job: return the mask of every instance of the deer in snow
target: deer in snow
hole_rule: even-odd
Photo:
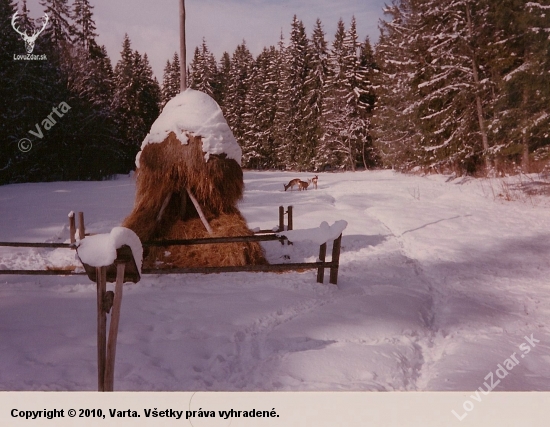
[[[309,187],[309,182],[307,182],[299,180],[298,185],[298,189],[299,191],[303,190],[307,190],[308,185]]]
[[[308,183],[312,183],[314,188],[317,189],[318,178],[317,174],[316,176],[312,177],[314,178],[308,179]]]
[[[296,178],[297,179],[293,179],[286,185],[283,184],[285,189],[285,191],[289,188],[291,188],[291,191],[294,186],[298,186],[300,181],[300,179]]]
[[[13,15],[11,23],[13,28],[18,34],[22,36],[22,37],[25,42],[25,47],[28,54],[32,53],[34,48],[36,39],[43,31],[45,29],[49,19],[48,15],[44,13],[44,20],[43,25],[41,29],[37,31],[35,30],[33,34],[29,36],[26,31],[22,33],[16,26],[16,22],[18,11]]]

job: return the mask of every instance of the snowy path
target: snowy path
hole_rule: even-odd
[[[515,352],[519,361],[495,390],[550,390],[550,290],[547,283],[550,271],[550,221],[545,206],[494,200],[478,180],[445,182],[445,177],[416,177],[380,171],[376,172],[320,175],[319,190],[283,192],[283,185],[296,175],[278,172],[245,172],[246,194],[240,208],[252,227],[272,228],[277,222],[277,206],[294,205],[294,228],[308,228],[344,218],[349,224],[343,236],[339,286],[315,284],[315,272],[275,274],[251,273],[209,275],[145,276],[139,284],[125,286],[117,353],[115,388],[119,390],[477,390],[488,375]],[[95,386],[95,285],[83,277],[0,276],[0,390],[93,390]],[[118,225],[133,204],[133,184],[127,177],[111,182],[22,184],[0,187],[0,240],[61,241],[67,237],[66,217],[69,210],[84,210],[88,231],[105,232]],[[50,251],[0,248],[0,268],[40,268],[75,264],[74,254],[63,250]],[[268,259],[279,262],[287,255],[294,261],[315,260],[319,248],[306,243],[283,247],[277,242],[265,243]],[[540,341],[526,354],[517,348],[528,336]]]

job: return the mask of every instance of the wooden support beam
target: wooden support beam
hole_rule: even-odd
[[[104,379],[104,391],[113,391],[114,385],[114,374],[117,340],[121,306],[123,289],[125,266],[125,262],[117,263],[117,273],[113,305],[111,315],[107,348]]]
[[[186,36],[185,25],[186,17],[185,4],[185,0],[180,0],[180,7],[179,11],[180,21],[180,81],[180,92],[184,92],[187,88],[187,77],[186,73],[187,69],[186,56]]]
[[[187,189],[187,193],[189,196],[196,209],[203,224],[210,235],[212,235],[213,231],[208,222],[197,200],[192,193],[189,188],[188,186]]]
[[[166,197],[163,202],[163,204],[162,204],[156,219],[157,223],[158,222],[161,220],[165,210],[169,203],[172,195],[172,192],[170,192]]]
[[[285,231],[284,228],[284,208],[283,206],[279,206],[279,232]]]
[[[180,192],[180,202],[181,206],[180,213],[180,218],[181,220],[185,220],[185,217],[187,209],[187,194],[186,192],[182,192],[181,194]]]
[[[228,243],[253,242],[263,241],[286,240],[284,236],[279,237],[274,234],[267,234],[265,235],[233,236],[234,237],[222,237],[206,238],[165,240],[151,241],[142,243],[143,247],[160,246],[160,247],[173,246],[177,246],[179,245],[184,246],[205,244]]]
[[[342,235],[340,235],[333,243],[332,257],[331,262],[333,266],[330,269],[330,284],[337,284],[339,265],[339,260],[341,247],[341,243]]]
[[[289,263],[279,264],[257,265],[232,266],[210,267],[168,268],[170,269],[143,269],[141,274],[179,274],[194,273],[205,274],[229,272],[258,272],[303,270],[325,268],[333,268],[335,265],[331,262],[307,262],[303,263]]]
[[[70,240],[71,244],[74,244],[76,241],[75,236],[76,232],[76,228],[74,212],[71,212],[69,215],[69,226]]]
[[[78,225],[79,233],[79,237],[80,239],[84,239],[85,237],[85,233],[84,216],[83,212],[78,212],[79,223]]]
[[[96,270],[97,298],[97,345],[98,367],[98,391],[104,391],[106,348],[106,313],[104,310],[104,296],[106,292],[106,267],[97,267]]]
[[[36,243],[16,242],[0,242],[0,247],[19,247],[42,248],[71,248],[73,244],[63,243]]]
[[[326,255],[327,245],[328,244],[324,243],[320,246],[319,258],[320,262],[325,262]],[[318,268],[317,279],[317,283],[323,283],[324,279],[324,270],[323,266]]]
[[[293,206],[288,206],[287,211],[287,215],[288,215],[287,219],[288,227],[287,225],[288,230],[293,230]]]
[[[64,276],[81,275],[85,275],[88,273],[82,272],[77,272],[66,270],[0,270],[0,275],[49,275]]]

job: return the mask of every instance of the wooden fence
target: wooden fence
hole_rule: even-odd
[[[330,261],[326,261],[327,243],[320,245],[319,252],[319,261],[315,262],[270,264],[264,265],[231,266],[219,267],[203,267],[156,269],[143,269],[141,274],[180,274],[197,273],[204,274],[230,272],[274,272],[317,269],[317,283],[324,283],[324,269],[330,269],[329,283],[337,284],[342,235],[333,241],[332,256]],[[276,235],[280,231],[293,229],[292,206],[289,206],[285,213],[283,206],[279,206],[279,222],[278,231],[268,230],[260,230],[255,235],[176,240],[161,240],[142,243],[143,247],[163,247],[185,245],[220,244],[242,242],[280,241],[282,243],[289,241],[286,237]],[[36,243],[14,242],[0,242],[0,247],[56,248],[75,249],[75,240],[74,235],[76,231],[74,216],[70,216],[70,225],[71,243]],[[86,272],[79,272],[55,269],[46,270],[0,270],[0,275],[86,275]],[[80,236],[85,236],[83,213],[79,212],[79,229]],[[285,228],[284,219],[286,213],[288,223]]]

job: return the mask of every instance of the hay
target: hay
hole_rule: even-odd
[[[245,235],[252,235],[237,207],[237,202],[241,199],[244,187],[242,170],[237,162],[222,155],[210,155],[207,163],[205,161],[201,138],[196,136],[189,136],[189,144],[181,144],[172,131],[163,142],[145,145],[139,159],[140,166],[136,172],[136,197],[133,212],[123,221],[123,226],[132,229],[142,241],[166,239],[181,239],[209,237],[186,191],[188,187],[195,196],[214,232],[214,237]],[[192,267],[243,265],[266,263],[261,246],[257,243],[233,243],[227,244],[184,246],[165,248],[151,248],[144,261],[144,268],[153,268],[161,266]],[[159,221],[157,218],[168,196],[169,201]]]
[[[260,264],[267,264],[261,247],[257,242],[249,243],[209,244],[185,246],[151,247],[144,265],[145,268],[196,267],[221,266],[236,266]],[[214,237],[240,236],[253,234],[247,227],[245,220],[240,214],[223,214],[212,220],[210,224],[214,231]],[[184,221],[179,220],[173,224],[168,233],[170,239],[189,239],[210,237],[199,218],[195,218]]]

